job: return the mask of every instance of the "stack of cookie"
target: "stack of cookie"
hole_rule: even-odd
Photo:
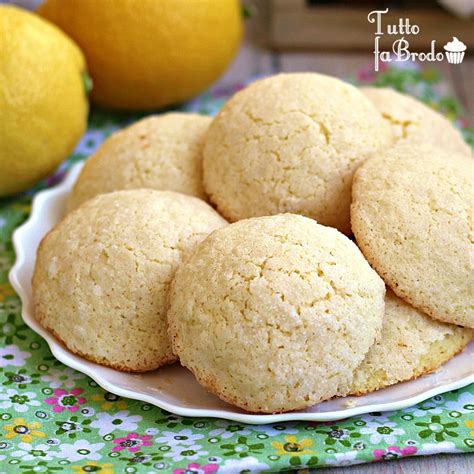
[[[446,119],[414,99],[387,89],[358,89],[335,78],[311,73],[277,75],[254,83],[231,98],[214,120],[194,114],[173,113],[145,119],[111,136],[86,163],[69,198],[67,216],[45,237],[38,251],[33,283],[36,318],[72,351],[98,363],[129,372],[149,371],[176,360],[192,371],[201,385],[222,399],[248,411],[269,413],[302,409],[335,396],[360,395],[433,371],[468,345],[474,329],[472,254],[473,250],[472,190],[473,164],[470,148]]]

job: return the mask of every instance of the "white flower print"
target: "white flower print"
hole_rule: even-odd
[[[335,466],[348,466],[367,462],[365,460],[357,459],[358,451],[354,450],[356,451],[351,451],[343,453],[334,453],[335,459],[327,459],[327,464]]]
[[[6,409],[13,408],[17,412],[23,413],[29,410],[29,407],[34,406],[40,406],[40,402],[34,398],[38,395],[32,392],[19,392],[15,389],[8,388],[4,393],[0,393],[0,408]]]
[[[13,366],[19,367],[25,365],[25,361],[30,357],[32,353],[21,351],[19,347],[14,344],[11,344],[4,347],[0,347],[0,367]]]
[[[95,415],[95,412],[94,408],[90,407],[83,407],[85,408],[81,408],[80,412],[82,416],[89,418]]]
[[[77,147],[77,153],[81,153],[85,155],[91,155],[99,146],[104,139],[104,135],[102,131],[96,130],[88,130],[86,134],[82,138],[79,143]]]
[[[204,434],[193,434],[192,430],[188,429],[184,429],[178,432],[165,431],[160,434],[164,435],[154,440],[158,443],[163,443],[169,446],[177,446],[181,445],[188,446],[193,445],[195,441],[204,438]]]
[[[185,460],[191,461],[196,460],[200,457],[208,455],[208,451],[201,450],[202,445],[184,445],[172,445],[170,450],[163,455],[166,457],[170,457],[175,462],[179,462]]]
[[[474,413],[474,395],[468,391],[465,391],[460,394],[459,398],[455,401],[446,401],[445,405],[448,409],[453,411],[457,411],[461,413]],[[467,405],[471,405],[471,409],[466,409],[465,406]]]
[[[370,435],[370,442],[373,444],[378,444],[382,442],[389,444],[395,444],[398,436],[405,434],[405,430],[401,428],[396,428],[396,423],[392,422],[387,422],[381,423],[375,422],[367,422],[366,426],[360,427],[360,433]]]
[[[218,437],[222,439],[227,439],[232,437],[236,435],[243,436],[247,435],[251,433],[249,430],[245,429],[246,426],[240,425],[236,422],[231,422],[224,420],[218,420],[214,423],[218,428],[209,432],[210,437]]]
[[[34,446],[28,443],[22,443],[22,442],[18,444],[19,450],[12,452],[11,455],[13,457],[20,458],[24,461],[48,461],[53,459],[55,453],[49,452],[50,446],[46,444],[39,444]]]
[[[391,412],[373,412],[365,414],[360,417],[363,421],[368,422],[374,422],[372,421],[384,423],[388,421],[389,421],[389,417],[394,415],[397,413],[393,411],[389,411]]]
[[[454,442],[445,441],[437,443],[424,443],[420,449],[418,449],[417,455],[429,455],[441,453],[449,453],[462,452],[462,450],[456,448]]]
[[[59,458],[62,458],[72,462],[78,461],[89,460],[97,461],[102,457],[99,451],[104,447],[105,443],[98,443],[92,444],[85,440],[79,440],[72,444],[63,443],[59,447],[60,451],[55,455]]]
[[[142,419],[142,417],[138,415],[129,415],[129,411],[123,410],[113,414],[102,412],[97,413],[96,418],[90,425],[91,427],[99,429],[99,434],[102,435],[108,434],[118,430],[129,432],[136,430],[138,428],[138,424]]]
[[[241,459],[230,459],[220,466],[219,467],[219,474],[234,474],[242,472],[242,471],[247,472],[255,473],[264,471],[269,469],[268,465],[259,461],[257,458],[249,456]]]
[[[153,436],[159,433],[159,429],[155,428],[148,428],[145,430],[145,434]]]
[[[41,381],[49,383],[50,387],[54,389],[62,387],[63,388],[71,388],[75,387],[76,383],[75,381],[84,378],[84,375],[74,370],[69,368],[59,369],[54,368],[50,368],[48,374],[41,377]]]
[[[443,409],[443,405],[445,401],[444,397],[438,395],[424,402],[409,408],[404,409],[405,412],[411,414],[416,417],[421,417],[429,414],[432,415],[436,415],[442,413]]]
[[[287,422],[283,424],[268,424],[258,425],[252,426],[252,431],[261,432],[271,437],[283,434],[297,434],[299,429],[294,428],[297,422]]]

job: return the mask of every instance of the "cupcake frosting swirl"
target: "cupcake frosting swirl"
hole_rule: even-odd
[[[454,52],[462,52],[466,50],[466,45],[456,37],[453,37],[453,40],[449,42],[444,45],[444,49],[447,51]]]

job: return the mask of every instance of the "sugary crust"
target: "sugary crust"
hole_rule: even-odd
[[[473,271],[472,264],[474,260],[472,207],[474,167],[472,159],[461,155],[448,154],[427,145],[401,144],[389,150],[378,158],[370,159],[360,167],[355,176],[353,187],[353,201],[351,209],[351,223],[358,244],[367,259],[397,295],[420,310],[435,318],[448,323],[474,328],[474,311],[472,305]]]
[[[213,230],[227,224],[209,205],[199,199],[168,191],[140,190],[128,190],[96,196],[68,215],[44,238],[38,250],[33,279],[33,293],[36,316],[42,325],[51,330],[70,350],[98,363],[127,371],[150,370],[175,359],[167,333],[166,302],[170,282],[177,267],[193,248]]]
[[[68,210],[74,209],[95,195],[118,190],[144,188],[175,191],[205,199],[202,181],[202,155],[205,135],[212,119],[198,114],[173,112],[156,116],[149,116],[111,135],[86,162],[69,197]]]
[[[402,381],[411,380],[435,370],[464,349],[474,336],[473,330],[439,322],[412,307],[397,297],[389,290],[386,296],[384,321],[381,337],[370,349],[364,360],[354,373],[354,379],[343,395],[362,395]]]
[[[465,336],[459,342],[455,350],[446,353],[443,359],[439,358],[439,363],[430,367],[421,367],[414,370],[413,375],[402,382],[407,382],[429,374],[436,371],[443,364],[462,352],[472,339]],[[370,389],[356,390],[343,396],[362,396],[377,390],[378,390],[395,384],[399,382],[394,382],[390,383],[384,383],[379,386],[375,387],[370,387]]]
[[[340,386],[350,381],[354,369],[361,361],[380,332],[384,307],[385,285],[366,262],[355,245],[335,229],[322,226],[305,217],[286,214],[244,220],[214,232],[196,248],[189,258],[177,271],[169,295],[169,332],[174,350],[183,365],[190,369],[204,387],[224,400],[249,411],[266,413],[290,411],[307,407],[334,396]]]
[[[360,89],[373,103],[391,127],[394,138],[396,142],[418,144],[427,143],[453,153],[472,156],[472,150],[464,140],[461,134],[447,118],[413,97],[388,88],[378,88],[369,87]]]
[[[392,141],[390,128],[370,101],[354,87],[335,78],[313,73],[280,74],[257,81],[231,98],[213,121],[206,136],[204,151],[204,185],[210,199],[222,215],[232,222],[245,218],[289,212],[314,218],[322,224],[334,227],[347,234],[351,233],[349,213],[353,173],[366,158]]]
[[[131,373],[142,373],[156,370],[163,366],[177,362],[178,359],[173,353],[160,359],[157,358],[148,364],[142,360],[132,362],[127,365],[122,363],[114,363],[103,357],[99,358],[92,355],[84,353],[79,350],[73,345],[68,343],[60,337],[52,327],[49,327],[45,326],[54,336],[57,340],[72,352],[81,357],[92,362],[124,372]],[[35,314],[35,316],[41,323],[44,319],[38,310]]]

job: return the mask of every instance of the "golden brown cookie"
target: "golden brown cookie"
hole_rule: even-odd
[[[401,144],[366,162],[357,171],[353,186],[353,200],[351,213],[352,227],[359,246],[370,263],[397,295],[430,316],[445,322],[474,328],[473,290],[474,286],[473,257],[473,196],[474,161],[469,157],[453,155],[427,145]]]
[[[166,303],[169,285],[177,267],[192,248],[214,229],[224,226],[226,222],[209,206],[199,199],[172,192],[148,190],[127,190],[96,196],[68,215],[47,234],[39,246],[33,279],[33,293],[36,318],[73,352],[97,363],[130,372],[153,370],[176,359],[167,334]]]
[[[220,213],[230,221],[251,217],[289,212],[313,218],[322,224],[335,227],[346,234],[350,233],[350,207],[352,178],[357,167],[369,156],[381,148],[388,146],[392,139],[390,128],[371,102],[355,87],[335,78],[315,73],[295,73],[278,75],[258,81],[234,95],[223,108],[212,123],[206,136],[204,152],[204,183],[206,191]]]
[[[319,225],[313,220],[301,216],[286,214],[242,220],[214,232],[196,248],[187,261],[178,269],[170,290],[169,331],[174,350],[183,365],[190,369],[204,387],[224,400],[248,411],[269,413],[302,409],[332,397],[351,380],[354,369],[358,366],[380,332],[384,310],[385,285],[368,264],[354,243],[335,229]]]
[[[384,320],[381,337],[371,348],[362,363],[356,370],[354,374],[354,379],[349,388],[343,395],[362,395],[396,383],[413,379],[438,369],[444,363],[463,350],[471,340],[474,334],[473,330],[437,321],[412,307],[388,290],[386,295]]]
[[[147,117],[111,135],[86,162],[69,197],[68,210],[74,209],[95,195],[119,190],[143,188],[174,191],[205,199],[202,183],[202,151],[205,134],[212,119],[206,116],[188,113],[178,113],[174,112],[165,114]]]
[[[464,140],[459,130],[455,128],[451,122],[442,115],[415,98],[388,88],[367,87],[360,89],[373,103],[391,127],[395,142],[400,142],[417,144],[426,143],[453,153],[471,155],[471,148]]]

